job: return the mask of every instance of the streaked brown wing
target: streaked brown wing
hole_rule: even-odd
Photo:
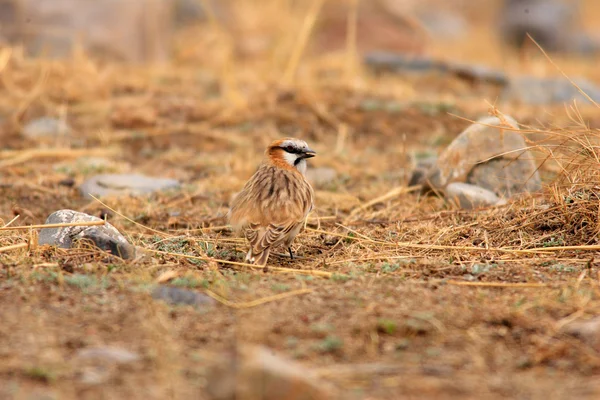
[[[298,222],[296,221],[291,221],[290,223],[281,225],[271,224],[265,227],[258,224],[250,224],[245,231],[245,236],[252,248],[252,253],[257,254],[261,253],[266,249],[271,248],[272,246],[285,239],[288,234],[297,226]]]

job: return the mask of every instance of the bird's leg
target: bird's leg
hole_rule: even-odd
[[[292,261],[294,258],[294,257],[291,247],[288,247],[289,254]]]

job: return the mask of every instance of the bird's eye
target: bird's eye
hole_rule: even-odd
[[[287,146],[283,149],[287,152],[292,153],[294,152],[294,147],[292,146]]]

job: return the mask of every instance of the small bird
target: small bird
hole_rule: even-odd
[[[314,191],[305,177],[307,166],[306,160],[315,156],[316,152],[310,149],[305,141],[293,138],[284,138],[270,143],[265,152],[265,159],[237,196],[233,200],[228,215],[231,226],[238,235],[243,234],[250,244],[250,248],[245,258],[247,262],[265,267],[272,247],[282,244],[286,246],[292,260],[293,256],[291,244],[298,233],[303,229],[305,220],[313,207]]]

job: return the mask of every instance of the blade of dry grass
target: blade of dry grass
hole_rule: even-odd
[[[579,92],[581,94],[596,107],[600,107],[590,96],[586,93],[558,66],[546,52],[540,44],[527,32],[527,36],[538,48],[551,65],[565,77]]]
[[[313,0],[309,8],[299,33],[298,38],[294,47],[287,66],[284,72],[282,79],[283,84],[287,85],[291,84],[298,67],[301,58],[319,14],[325,0]]]
[[[264,267],[252,264],[219,259],[208,257],[195,256],[183,254],[150,249],[145,249],[145,251],[157,254],[160,254],[183,258],[192,259],[210,262],[214,262],[232,266],[235,267],[245,267],[243,268],[236,268],[238,269],[247,270],[248,268],[255,271],[263,271]],[[304,270],[269,266],[268,269],[275,272],[302,275],[309,275],[330,278],[333,274],[327,271],[313,270]]]
[[[516,283],[494,282],[467,282],[455,281],[451,280],[446,282],[447,284],[459,286],[487,287],[504,288],[532,288],[549,287],[550,285],[542,283]]]
[[[229,307],[236,309],[243,309],[252,308],[261,305],[280,300],[313,292],[313,289],[301,289],[292,291],[271,296],[264,297],[256,300],[245,302],[233,302],[209,290],[205,290],[205,293],[217,301]]]
[[[98,226],[103,225],[107,222],[102,220],[100,221],[95,221],[79,222],[67,223],[45,224],[38,225],[18,226],[7,226],[0,228],[0,231],[19,230],[24,230],[46,228],[53,228],[72,227],[83,226],[81,227],[92,226]]]
[[[146,226],[135,221],[109,206],[96,197],[90,194],[91,197],[109,210],[135,225],[152,232],[162,236],[166,236],[169,237],[173,236],[173,235],[160,231],[154,229]]]
[[[11,245],[3,247],[0,247],[0,253],[7,252],[12,250],[23,249],[21,248],[26,248],[30,245],[27,243],[18,243],[20,244]]]

